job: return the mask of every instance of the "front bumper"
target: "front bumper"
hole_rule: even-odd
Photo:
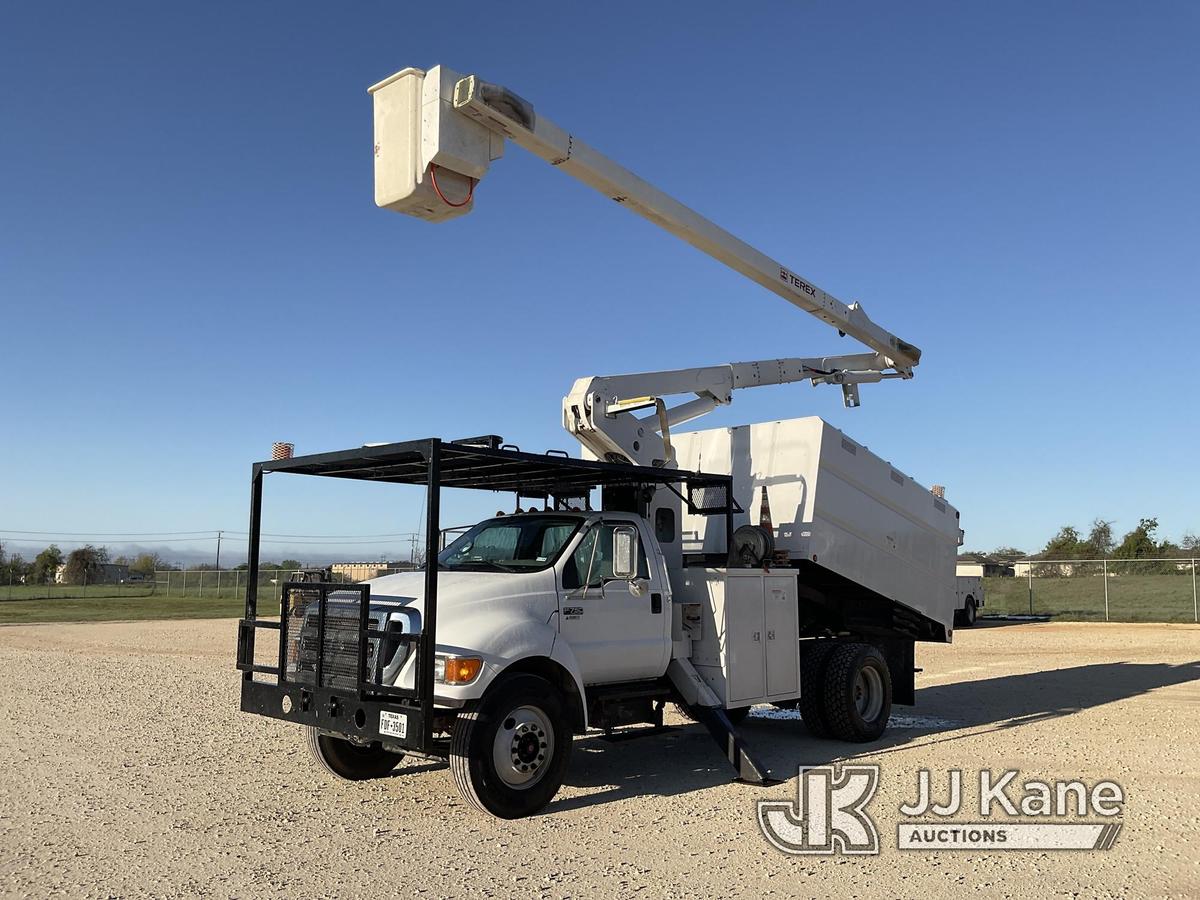
[[[310,726],[362,742],[380,741],[411,753],[439,754],[441,740],[426,741],[424,735],[448,731],[455,711],[436,708],[428,722],[420,705],[391,699],[360,697],[354,691],[286,683],[274,684],[243,680],[240,710],[297,724]],[[403,722],[403,733],[399,733],[398,722]]]
[[[241,711],[314,727],[360,742],[382,741],[390,747],[414,754],[442,755],[454,712],[434,707],[431,635],[393,628],[392,611],[371,607],[369,586],[320,583],[287,583],[283,587],[279,620],[244,619],[238,625],[238,669],[242,672]],[[278,635],[278,647],[266,648],[275,664],[269,665],[256,660],[255,635],[273,631]],[[402,664],[415,670],[411,686],[394,685],[395,674]]]

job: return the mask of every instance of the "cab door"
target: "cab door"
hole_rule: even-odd
[[[561,567],[559,632],[571,647],[585,684],[599,684],[660,677],[665,671],[670,658],[669,613],[663,602],[667,594],[657,557],[647,557],[648,538],[638,520],[610,517],[592,523],[579,539]],[[614,578],[614,533],[620,529],[633,529],[637,536],[636,578]]]

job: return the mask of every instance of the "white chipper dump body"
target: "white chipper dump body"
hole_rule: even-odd
[[[953,506],[819,417],[810,417],[672,435],[680,468],[732,475],[735,500],[744,512],[734,514],[733,527],[762,524],[764,496],[767,504],[776,560],[848,582],[901,605],[950,629],[956,605],[954,573],[960,536],[959,513]],[[724,519],[684,513],[681,529],[683,554],[725,554],[729,539]]]

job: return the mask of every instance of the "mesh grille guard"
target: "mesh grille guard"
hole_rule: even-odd
[[[732,496],[729,480],[709,480],[701,478],[691,478],[686,481],[685,492],[681,497],[685,502],[690,514],[709,516],[710,515],[724,515],[731,512],[743,512]]]

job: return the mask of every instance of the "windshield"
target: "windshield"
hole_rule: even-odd
[[[487,520],[476,525],[444,549],[438,556],[439,568],[454,570],[499,571],[531,571],[543,569],[553,564],[582,521],[578,518],[549,515],[521,515]]]

